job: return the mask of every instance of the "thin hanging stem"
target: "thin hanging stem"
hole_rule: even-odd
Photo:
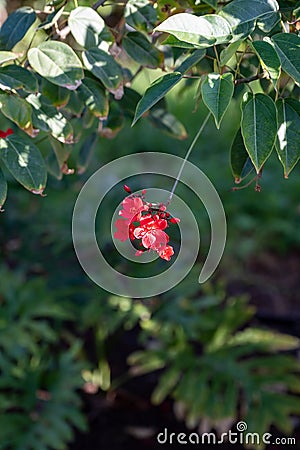
[[[172,199],[174,193],[179,181],[185,165],[197,141],[204,129],[210,117],[211,113],[209,112],[203,122],[186,153],[185,157],[183,161],[177,176],[172,189],[169,196],[166,206],[168,206],[170,203]]]

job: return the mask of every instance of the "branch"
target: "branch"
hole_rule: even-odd
[[[234,82],[235,85],[239,85],[245,83],[249,83],[256,80],[267,77],[265,73],[261,73],[247,78],[236,79]]]
[[[95,4],[94,3],[92,7],[95,11],[96,10],[101,6],[103,6],[106,0],[98,0]]]

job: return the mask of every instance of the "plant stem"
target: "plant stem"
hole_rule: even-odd
[[[172,189],[169,196],[166,206],[168,206],[170,203],[172,199],[174,193],[179,181],[185,165],[196,143],[198,139],[202,133],[210,117],[211,113],[209,112],[205,118],[202,124],[194,138],[186,153],[185,157],[180,168],[177,176]]]
[[[78,8],[78,1],[76,0],[74,0],[74,4],[75,8]]]

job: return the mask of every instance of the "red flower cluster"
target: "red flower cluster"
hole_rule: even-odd
[[[0,138],[5,138],[10,135],[13,134],[13,130],[10,128],[9,128],[5,131],[0,130]]]
[[[161,258],[169,261],[174,252],[172,246],[168,245],[169,237],[164,230],[169,226],[169,223],[178,223],[180,220],[176,218],[172,218],[168,212],[166,212],[166,208],[164,204],[156,205],[146,202],[144,196],[147,191],[143,190],[141,195],[136,195],[132,194],[124,199],[122,203],[123,208],[118,214],[123,217],[117,220],[115,224],[117,230],[114,234],[115,238],[125,242],[128,238],[132,241],[141,240],[140,245],[141,249],[136,252],[137,257],[147,250],[155,250]],[[124,189],[127,193],[131,193],[130,189],[125,184]]]

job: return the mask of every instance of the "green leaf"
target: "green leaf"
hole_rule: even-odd
[[[293,78],[298,85],[300,85],[300,37],[295,34],[289,33],[280,33],[275,35],[271,38],[274,45],[277,53],[281,62],[282,68],[285,72]]]
[[[283,99],[279,99],[276,103],[278,115],[278,128],[276,144],[276,148],[279,159],[283,166],[285,179],[289,174],[295,166],[300,157],[300,117],[295,109],[294,109]]]
[[[7,90],[16,90],[21,89],[27,92],[34,93],[38,91],[38,83],[36,78],[33,73],[23,67],[13,64],[0,68],[0,89]]]
[[[42,84],[41,93],[45,96],[50,100],[52,105],[56,107],[64,107],[68,102],[70,98],[71,92],[70,90],[57,85],[52,83],[45,79],[43,79]]]
[[[279,77],[281,68],[280,67],[280,61],[278,57],[276,52],[271,44],[267,41],[253,41],[252,45],[259,59],[262,66],[267,72],[275,88]]]
[[[6,200],[7,194],[7,182],[4,176],[3,172],[0,167],[0,212],[3,212],[4,210],[2,208]]]
[[[79,150],[77,166],[78,172],[80,174],[84,173],[88,166],[94,153],[96,146],[98,142],[98,135],[97,133],[93,133],[88,136],[88,137],[83,143]]]
[[[163,373],[159,378],[159,382],[153,392],[151,397],[151,401],[156,405],[162,403],[165,399],[173,390],[177,384],[181,376],[180,371],[176,368],[171,368]]]
[[[40,94],[36,95],[31,94],[26,97],[26,101],[34,108],[32,109],[33,115],[33,120],[34,126],[43,130],[44,131],[50,131],[53,137],[54,137],[61,142],[69,144],[73,142],[73,130],[71,125],[67,119],[63,115],[63,114],[54,107],[51,104],[47,98]]]
[[[278,10],[279,10],[279,6],[276,0],[251,0],[251,3],[247,0],[234,0],[227,5],[221,10],[220,15],[226,19],[229,23],[233,29],[237,27],[254,22],[259,19],[263,19],[266,17],[270,18],[272,14],[276,15]]]
[[[221,51],[220,56],[220,62],[221,66],[223,66],[227,64],[227,63],[232,57],[236,52],[242,43],[244,41],[240,40],[238,40],[230,44],[224,49]]]
[[[268,15],[266,15],[260,19],[257,20],[257,27],[263,31],[265,33],[269,33],[281,19],[281,16],[279,12],[273,13],[273,12]]]
[[[194,45],[200,48],[206,48],[218,44],[230,42],[231,36],[231,28],[228,22],[220,16],[213,14],[206,15],[198,17],[192,14],[184,13],[180,13],[169,17],[158,26],[154,30],[166,32],[171,34],[180,40]]]
[[[0,30],[0,46],[1,50],[11,50],[25,35],[36,19],[36,14],[31,7],[22,7],[11,13],[3,24]]]
[[[263,165],[270,155],[274,145],[277,133],[277,116],[275,104],[269,96],[261,93],[254,95],[248,93],[244,95],[242,105],[242,118],[241,125],[242,133],[246,149],[258,174]]]
[[[83,53],[82,56],[85,67],[96,77],[100,80],[109,91],[113,92],[119,89],[122,82],[122,71],[120,66],[116,62],[112,56],[104,51],[95,47],[88,50]]]
[[[157,15],[156,11],[151,3],[147,0],[129,0],[126,4],[124,14],[125,19],[127,24],[137,30],[146,31],[152,31],[155,24],[157,20]]]
[[[175,36],[171,35],[167,35],[167,38],[162,41],[163,43],[163,45],[167,45],[180,48],[190,49],[194,49],[195,47],[195,45],[190,43],[185,42],[178,39]]]
[[[83,82],[78,91],[84,101],[86,106],[90,110],[93,115],[101,120],[106,120],[108,116],[109,110],[109,99],[107,93],[101,84],[97,81],[86,77]]]
[[[136,110],[134,119],[132,123],[132,127],[136,123],[139,118],[154,105],[161,99],[181,80],[182,74],[178,72],[173,72],[160,77],[151,84],[140,101],[138,103]]]
[[[1,65],[7,62],[12,61],[18,58],[19,56],[15,53],[8,51],[0,51],[0,65]]]
[[[0,139],[0,158],[17,181],[27,189],[36,194],[42,194],[46,185],[47,175],[46,165],[42,156],[37,147],[31,142],[29,140],[17,135],[13,134],[4,139]]]
[[[67,145],[63,144],[52,138],[50,138],[50,143],[53,151],[56,157],[60,170],[63,172],[63,169],[70,155],[70,145]]]
[[[206,54],[206,50],[202,49],[200,49],[195,51],[184,60],[179,66],[175,68],[175,71],[180,73],[183,75],[191,69],[191,68],[202,60]]]
[[[32,109],[30,105],[26,101],[26,100],[15,95],[4,94],[0,94],[0,103],[1,111],[4,115],[15,123],[24,130],[30,128],[32,121]]]
[[[230,162],[232,173],[235,179],[235,182],[238,183],[250,173],[254,168],[246,149],[244,143],[241,131],[241,129],[239,129],[235,136],[234,140],[231,147],[230,154]]]
[[[230,73],[226,73],[222,75],[215,73],[209,73],[206,77],[201,87],[202,97],[205,104],[211,112],[215,119],[216,127],[219,129],[222,119],[229,105],[233,95],[234,90],[233,75]]]
[[[101,40],[100,35],[105,27],[105,23],[103,19],[99,15],[96,11],[89,7],[77,7],[71,11],[68,22],[68,24],[75,39],[78,44],[87,49],[89,48],[98,46]]]
[[[218,0],[203,0],[204,3],[209,5],[210,6],[215,9],[217,8]]]
[[[72,90],[76,89],[81,83],[81,81],[84,77],[81,62],[71,47],[64,43],[55,41],[42,42],[38,47],[30,49],[28,52],[28,59],[30,64],[37,73],[51,82],[55,84],[66,88]]]
[[[156,68],[162,64],[163,58],[163,54],[151,44],[149,40],[141,33],[137,32],[130,32],[124,36],[122,41],[123,47],[126,52],[133,60],[137,62],[141,65],[151,68]]]
[[[181,122],[174,116],[162,108],[156,108],[150,112],[148,118],[152,124],[161,130],[174,138],[182,140],[187,138],[187,133],[185,128]]]

